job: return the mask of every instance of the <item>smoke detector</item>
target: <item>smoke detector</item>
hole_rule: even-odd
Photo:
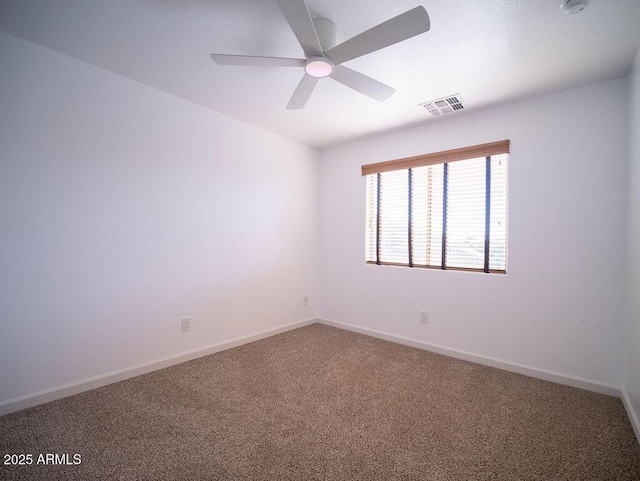
[[[561,3],[560,7],[562,11],[569,15],[573,15],[581,12],[589,6],[591,0],[565,0]]]
[[[432,115],[436,117],[454,112],[466,108],[459,94],[456,94],[419,104],[429,111]]]

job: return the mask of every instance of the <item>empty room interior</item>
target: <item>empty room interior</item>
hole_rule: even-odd
[[[386,0],[0,0],[0,479],[444,480],[640,480],[640,0],[445,1]]]

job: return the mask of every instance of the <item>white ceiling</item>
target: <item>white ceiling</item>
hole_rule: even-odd
[[[305,108],[296,112],[284,109],[304,72],[301,68],[219,66],[210,60],[210,53],[257,55],[303,58],[303,53],[275,0],[0,0],[0,30],[319,149],[393,129],[436,120],[417,104],[458,92],[472,111],[627,75],[640,40],[640,0],[593,0],[589,8],[578,15],[568,16],[559,9],[560,0],[392,0],[307,0],[311,16],[328,18],[338,26],[338,43],[420,4],[427,9],[432,23],[429,32],[344,64],[397,89],[396,95],[381,104],[330,79],[322,79]]]

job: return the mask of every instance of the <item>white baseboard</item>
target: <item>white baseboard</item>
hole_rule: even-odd
[[[623,388],[621,389],[622,394],[621,398],[629,419],[634,431],[637,440],[640,444],[640,419],[638,415],[634,409],[632,404],[625,389]]]
[[[0,402],[0,416],[93,389],[144,374],[232,348],[315,323],[316,319],[312,318],[278,327],[247,336],[233,339],[220,343],[193,350],[119,370],[95,376],[75,382],[29,394]]]
[[[619,387],[577,377],[569,376],[554,372],[497,359],[450,348],[418,341],[376,330],[361,327],[337,321],[319,318],[317,322],[327,325],[359,333],[413,347],[476,363],[517,373],[540,379],[617,397],[621,397],[621,388]]]
[[[625,391],[618,387],[589,380],[522,365],[411,339],[379,331],[332,320],[311,318],[264,331],[251,335],[196,349],[183,353],[100,375],[0,402],[0,416],[93,389],[212,354],[318,322],[330,326],[343,329],[456,358],[537,378],[613,396],[621,397],[637,438],[640,443],[640,423]]]

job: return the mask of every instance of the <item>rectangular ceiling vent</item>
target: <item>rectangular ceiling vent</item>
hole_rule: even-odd
[[[430,101],[420,104],[422,106],[429,111],[432,115],[436,117],[454,112],[466,108],[459,94],[455,94],[439,99]]]

